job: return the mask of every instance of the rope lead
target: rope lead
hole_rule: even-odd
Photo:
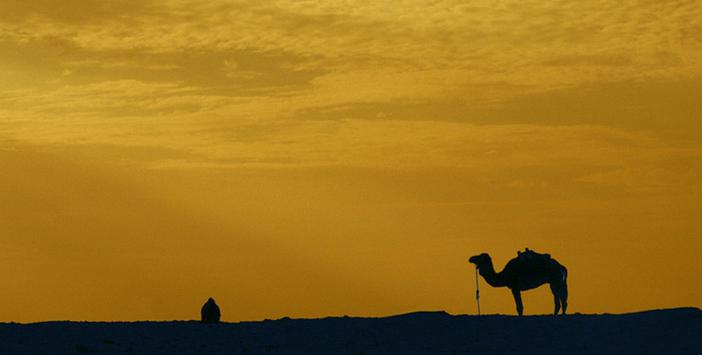
[[[480,303],[479,298],[480,300],[479,289],[479,281],[478,272],[478,268],[477,265],[475,270],[476,280],[476,296],[475,294],[477,306],[477,312],[479,316],[481,314],[480,309]]]

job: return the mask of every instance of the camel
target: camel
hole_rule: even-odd
[[[548,254],[542,254],[532,251],[527,248],[525,252],[518,252],[518,256],[510,260],[501,272],[496,273],[491,258],[486,252],[469,258],[469,262],[475,264],[479,273],[491,287],[508,287],[512,292],[519,317],[523,315],[523,306],[521,296],[521,292],[539,287],[545,283],[549,284],[554,297],[554,315],[558,314],[559,310],[562,309],[562,314],[566,315],[568,293],[566,280],[567,276],[567,269]]]

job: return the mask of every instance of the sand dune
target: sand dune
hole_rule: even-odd
[[[130,353],[135,354],[439,354],[498,354],[521,353],[556,354],[695,354],[702,350],[702,310],[695,308],[679,308],[617,315],[569,315],[565,317],[539,316],[518,317],[501,315],[480,316],[450,315],[444,312],[420,312],[381,318],[332,317],[321,319],[287,319],[205,325],[192,321],[152,322],[51,322],[28,324],[0,324],[0,354]]]

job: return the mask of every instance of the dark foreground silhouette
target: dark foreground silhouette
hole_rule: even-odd
[[[220,320],[221,314],[219,306],[216,303],[214,299],[210,297],[206,303],[202,306],[201,311],[201,323],[218,323]]]
[[[479,271],[487,283],[493,287],[507,287],[512,291],[518,314],[523,315],[523,306],[521,292],[539,287],[544,284],[549,284],[554,298],[554,314],[558,314],[559,310],[562,309],[562,314],[566,313],[568,296],[567,281],[567,269],[548,254],[537,253],[527,248],[524,252],[518,252],[518,256],[509,261],[501,272],[496,273],[491,258],[486,252],[469,258],[469,262],[475,264]]]
[[[318,319],[285,319],[258,322],[222,323],[215,326],[204,325],[197,321],[116,323],[56,322],[29,324],[0,324],[0,354],[74,354],[79,353],[116,354],[589,354],[698,354],[702,346],[702,311],[694,307],[617,315],[570,315],[566,317],[540,316],[454,316],[441,312],[421,312],[383,318],[365,318],[341,317]]]

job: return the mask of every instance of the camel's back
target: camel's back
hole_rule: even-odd
[[[521,290],[526,290],[538,287],[546,283],[556,282],[563,279],[565,274],[565,268],[557,260],[552,258],[546,254],[539,254],[529,258],[521,256],[514,258],[507,263],[504,270],[508,274],[512,284]]]

